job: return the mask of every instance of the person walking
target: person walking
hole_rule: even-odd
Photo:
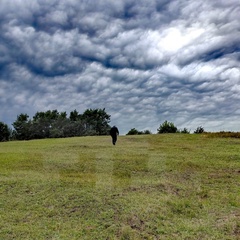
[[[117,127],[115,126],[113,126],[110,131],[110,134],[112,138],[112,142],[114,146],[115,145],[117,140],[117,135],[119,135],[119,131]]]

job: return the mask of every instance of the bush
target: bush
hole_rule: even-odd
[[[139,131],[135,128],[133,128],[125,135],[136,135],[147,134],[151,134],[151,132],[149,130]]]
[[[181,130],[179,130],[179,133],[188,134],[191,132],[186,128],[185,128]]]
[[[204,133],[204,128],[201,126],[197,127],[197,128],[194,132],[194,133],[199,134]]]
[[[134,128],[133,128],[125,135],[137,135],[138,134],[138,130]]]
[[[143,134],[152,134],[150,130],[145,130],[144,129]]]
[[[177,127],[171,122],[165,121],[165,122],[161,124],[159,128],[157,129],[158,133],[176,133],[177,131]]]

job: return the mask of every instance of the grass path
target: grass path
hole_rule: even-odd
[[[0,143],[0,239],[105,239],[240,239],[240,139],[230,139],[208,138],[204,135],[180,134],[160,135],[120,136],[116,146],[111,145],[111,137],[89,137],[8,142]]]

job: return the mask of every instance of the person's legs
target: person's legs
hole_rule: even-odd
[[[112,136],[112,141],[113,145],[115,145],[117,140],[117,137],[116,136]]]

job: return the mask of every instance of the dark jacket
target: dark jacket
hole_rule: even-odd
[[[115,126],[113,126],[110,131],[110,135],[113,136],[119,135],[119,131],[117,127]]]

